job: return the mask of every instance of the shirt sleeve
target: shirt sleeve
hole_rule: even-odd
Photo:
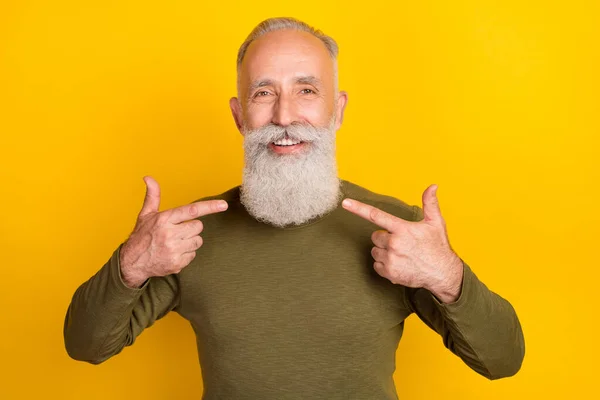
[[[463,259],[463,279],[460,296],[454,303],[442,303],[429,291],[423,288],[407,288],[405,300],[410,309],[429,327],[441,335],[445,347],[461,358],[471,369],[491,380],[512,376],[518,372],[524,359],[525,345],[521,324],[513,307],[507,300],[491,290],[478,278],[467,263]]]
[[[142,331],[177,307],[179,300],[178,280],[177,275],[150,278],[139,288],[130,288],[122,280],[119,257],[123,242],[113,253],[111,257],[99,271],[77,289],[68,308],[64,323],[64,339],[67,352],[73,359],[98,364],[119,353],[126,346],[131,345]]]

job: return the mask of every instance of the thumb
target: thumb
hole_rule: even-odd
[[[146,176],[143,178],[146,185],[146,193],[143,205],[139,215],[141,217],[150,213],[159,211],[160,201],[160,189],[159,185],[151,176]]]
[[[422,197],[423,205],[424,221],[437,221],[442,219],[442,217],[437,196],[437,191],[438,185],[434,184],[428,187],[424,192]]]

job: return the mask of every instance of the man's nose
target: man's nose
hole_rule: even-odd
[[[292,124],[297,118],[297,112],[295,102],[291,99],[289,95],[285,94],[281,94],[275,103],[273,112],[272,123],[282,126],[286,126]]]

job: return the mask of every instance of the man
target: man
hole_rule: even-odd
[[[221,194],[170,210],[159,211],[160,192],[157,182],[146,176],[147,193],[134,230],[97,274],[77,289],[67,313],[64,331],[66,348],[71,358],[100,364],[129,345],[146,328],[172,310],[189,320],[196,334],[204,388],[203,399],[397,399],[394,383],[395,354],[407,317],[414,312],[443,338],[443,344],[475,371],[491,380],[511,376],[519,370],[524,356],[524,340],[518,317],[509,302],[487,288],[450,246],[433,185],[424,190],[422,209],[391,197],[377,194],[337,177],[335,157],[335,134],[341,125],[348,94],[337,90],[337,46],[333,39],[293,18],[268,19],[257,26],[240,48],[238,56],[238,97],[230,100],[233,117],[244,138],[245,160],[242,184]]]

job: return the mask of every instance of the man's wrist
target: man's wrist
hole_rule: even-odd
[[[456,256],[447,269],[445,269],[446,272],[443,276],[443,278],[430,287],[426,288],[441,302],[447,304],[455,302],[459,299],[461,293],[464,270],[463,263],[460,257]]]
[[[128,260],[126,256],[126,252],[122,247],[119,259],[120,269],[120,276],[123,283],[128,287],[133,289],[141,287],[148,278],[141,273],[140,269]]]
[[[124,284],[128,287],[134,289],[140,288],[148,278],[129,272],[130,270],[125,269],[121,267],[121,278]]]

